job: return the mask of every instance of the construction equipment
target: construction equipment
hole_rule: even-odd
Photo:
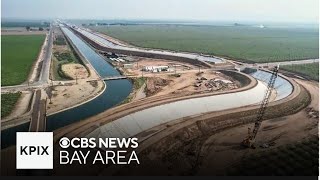
[[[248,128],[248,136],[242,141],[242,145],[243,145],[246,147],[255,148],[254,143],[255,143],[255,139],[262,122],[263,117],[265,113],[266,109],[268,105],[272,90],[274,87],[275,81],[278,76],[279,65],[273,68],[272,74],[268,83],[267,89],[261,104],[259,109],[258,112],[254,127],[253,131],[252,132],[250,128]]]

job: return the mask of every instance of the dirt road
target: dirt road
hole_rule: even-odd
[[[194,139],[187,141],[188,137],[197,136],[200,132],[195,129],[185,130],[183,135],[170,131],[176,139],[175,144],[166,144],[160,143],[147,151],[142,156],[144,160],[143,166],[135,167],[131,169],[125,168],[117,172],[120,174],[136,175],[148,171],[150,175],[165,175],[190,174],[191,171],[193,175],[224,175],[227,168],[247,157],[253,154],[263,152],[286,144],[295,143],[311,137],[318,136],[318,118],[310,117],[305,108],[297,113],[292,115],[270,119],[263,122],[256,140],[257,149],[247,149],[240,146],[241,141],[247,136],[248,127],[253,127],[253,124],[249,124],[240,126],[219,132],[212,135],[204,135]],[[299,80],[295,80],[309,90],[312,95],[312,101],[308,107],[319,109],[319,91],[318,83]],[[260,144],[274,142],[275,145],[266,149],[260,148]],[[156,150],[160,145],[165,148]],[[172,130],[175,127],[170,124]],[[156,172],[151,170],[156,168]],[[107,169],[104,173],[108,173]]]

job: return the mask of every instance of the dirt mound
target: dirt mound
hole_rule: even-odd
[[[147,79],[146,95],[149,96],[153,95],[157,93],[162,90],[162,87],[166,86],[171,82],[173,81],[171,80],[169,80],[158,77],[151,77]]]
[[[66,76],[72,79],[76,79],[76,77],[79,79],[87,78],[89,74],[88,74],[87,70],[83,65],[79,64],[69,63],[71,64],[63,64],[61,68],[61,69],[65,76]]]

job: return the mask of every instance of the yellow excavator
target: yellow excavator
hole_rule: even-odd
[[[269,98],[270,100],[272,90],[274,87],[275,81],[278,76],[279,66],[279,65],[273,68],[271,76],[268,83],[267,89],[261,104],[259,109],[253,130],[251,132],[251,128],[248,128],[248,136],[243,140],[241,144],[246,147],[251,148],[255,148],[254,143],[255,143],[255,139],[262,122],[263,117],[265,113],[267,107],[269,103]]]

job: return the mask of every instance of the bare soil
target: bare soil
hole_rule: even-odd
[[[64,74],[68,77],[72,79],[84,79],[88,77],[89,75],[86,68],[83,65],[79,64],[72,63],[68,64],[63,64],[61,68]]]
[[[253,127],[253,123],[236,127],[216,133],[212,135],[207,135],[185,142],[183,137],[188,137],[200,134],[194,129],[186,129],[183,134],[177,134],[173,137],[176,138],[175,143],[179,145],[178,148],[171,144],[162,144],[165,150],[161,153],[155,149],[148,150],[141,158],[143,162],[141,165],[133,168],[124,168],[118,172],[118,174],[135,175],[142,174],[146,175],[146,171],[150,175],[225,175],[228,168],[241,161],[242,159],[258,153],[262,153],[284,145],[291,144],[307,139],[318,136],[318,119],[319,97],[319,90],[318,83],[309,81],[295,80],[308,90],[311,95],[312,100],[308,107],[293,115],[270,119],[263,122],[256,140],[256,149],[245,148],[240,145],[241,141],[247,136],[248,131],[248,127]],[[264,144],[273,144],[266,148],[260,146]]]
[[[187,70],[193,69],[197,69],[197,67],[187,63],[184,63],[167,60],[150,58],[138,57],[130,57],[130,59],[134,60],[133,64],[133,68],[128,69],[124,69],[126,74],[131,75],[135,75],[137,76],[142,75],[142,71],[141,71],[144,66],[169,66],[169,68],[174,69],[175,69],[177,73]],[[154,73],[148,72],[144,72],[143,71],[144,75],[149,74],[156,74]],[[173,67],[176,66],[175,68]],[[161,72],[164,73],[166,72]]]
[[[132,101],[134,101],[145,98],[146,96],[145,87],[146,89],[146,83],[145,83],[139,88],[141,89],[138,89],[135,93],[134,98],[133,96]]]
[[[86,101],[96,96],[103,89],[104,83],[101,81],[91,81],[87,82],[87,80],[83,79],[80,79],[76,85],[75,81],[67,83],[63,85],[61,85],[53,86],[53,88],[51,92],[51,104],[49,100],[48,99],[47,110],[48,114],[52,113],[77,105]]]
[[[53,48],[54,52],[58,52],[62,53],[66,52],[70,52],[70,48],[69,50],[68,46],[64,45],[53,45]]]
[[[28,91],[22,91],[21,97],[20,97],[11,113],[7,116],[1,119],[2,122],[12,120],[10,119],[16,118],[26,113],[27,113],[30,101],[32,100],[32,92]]]
[[[239,88],[240,83],[231,78],[213,70],[209,69],[200,69],[197,67],[190,64],[161,59],[148,58],[131,56],[121,58],[124,59],[130,59],[132,65],[133,63],[133,68],[124,68],[122,64],[123,63],[115,62],[112,63],[119,68],[125,75],[136,77],[147,77],[146,88],[145,86],[146,96],[138,96],[134,95],[131,101],[140,99],[144,97],[154,96],[152,95],[159,96],[168,94],[187,93],[199,93],[219,91],[222,91]],[[169,66],[170,71],[155,72],[143,71],[141,70],[146,66]],[[230,80],[233,84],[221,84],[216,87],[212,87],[212,81],[209,80],[216,80],[214,79],[226,80]],[[136,92],[132,93],[136,95]]]
[[[181,74],[180,73],[178,77],[174,75],[161,75],[156,74],[152,77],[148,77],[147,82],[147,96],[155,95],[159,96],[169,94],[175,94],[187,92],[188,93],[201,93],[219,91],[224,91],[239,88],[239,83],[236,81],[220,73],[213,71],[202,71],[202,73],[194,72],[190,72]],[[232,84],[220,84],[215,87],[211,86],[211,83],[215,84],[212,80],[228,80],[232,82]]]
[[[162,87],[166,86],[173,80],[167,80],[159,77],[156,77],[152,78],[148,78],[147,81],[147,88],[146,92],[147,96],[150,96],[155,94],[162,90]]]
[[[65,60],[61,63],[57,58],[53,56],[52,61],[50,73],[51,73],[51,78],[54,80],[65,80],[69,78],[72,79],[77,79],[75,78],[81,79],[89,77],[90,74],[86,68],[86,64],[83,65],[79,63],[80,61],[79,59],[75,59],[74,62],[69,62]],[[65,45],[60,44],[60,45],[53,43],[53,53],[57,53],[62,54],[64,53],[73,54],[73,52],[69,44],[68,43],[66,38],[64,38],[66,43]],[[54,40],[59,37],[59,38],[64,37],[64,36],[60,28],[56,27],[54,29]],[[60,69],[59,70],[59,65],[61,65],[61,70],[67,78],[63,77],[60,77],[59,73],[57,73]]]

